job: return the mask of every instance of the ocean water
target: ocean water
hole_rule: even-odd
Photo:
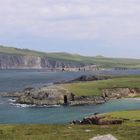
[[[102,105],[93,105],[79,106],[71,107],[57,106],[53,106],[39,107],[15,104],[14,105],[12,100],[7,98],[1,98],[0,96],[0,123],[3,124],[15,124],[19,123],[26,124],[61,124],[68,123],[73,120],[80,119],[81,119],[86,116],[90,115],[96,112],[103,113],[113,111],[123,110],[140,109],[140,99],[127,99],[113,100],[109,102]],[[140,74],[140,70],[115,71],[111,70],[105,71],[100,71],[92,73],[91,72],[85,73],[81,72],[75,73],[77,72],[48,72],[44,70],[43,71],[33,70],[0,70],[0,93],[6,92],[10,92],[19,90],[23,89],[27,87],[33,87],[47,85],[49,84],[57,81],[57,82],[65,80],[70,80],[79,76],[83,74],[102,74],[123,75]]]

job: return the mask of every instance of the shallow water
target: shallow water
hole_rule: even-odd
[[[34,123],[45,124],[60,124],[67,123],[73,120],[80,119],[96,112],[103,113],[113,111],[123,110],[140,109],[140,99],[127,99],[113,100],[109,102],[102,105],[77,106],[75,107],[54,106],[50,107],[41,107],[22,105],[16,105],[12,103],[14,101],[7,99],[9,98],[1,98],[0,96],[0,123],[6,124],[9,123],[22,123],[26,124],[31,123],[36,124]],[[70,80],[79,76],[86,73],[77,73],[73,72],[65,73],[52,72],[54,73],[49,72],[33,70],[0,70],[0,92],[9,92],[18,90],[22,89],[26,87],[30,87],[39,86],[58,81],[66,80]],[[99,71],[95,73],[87,73],[90,74],[96,74],[98,73],[118,75],[131,74],[140,74],[140,71]]]

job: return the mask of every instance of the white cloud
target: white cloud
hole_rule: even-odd
[[[0,35],[6,34],[10,33],[14,35],[25,34],[42,37],[52,38],[56,38],[85,39],[91,39],[89,40],[95,39],[110,40],[131,38],[133,37],[140,38],[140,1],[138,0],[68,0],[10,0],[0,0],[0,24],[1,30]]]

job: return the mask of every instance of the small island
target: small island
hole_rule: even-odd
[[[16,99],[15,103],[23,104],[27,104],[40,106],[47,105],[63,105],[74,106],[79,105],[102,104],[108,101],[113,99],[128,98],[133,98],[140,97],[140,76],[118,76],[120,77],[114,76],[116,77],[110,76],[99,76],[87,75],[83,75],[73,80],[64,82],[63,80],[63,83],[60,82],[51,86],[46,86],[38,88],[27,88],[21,91],[19,91],[12,93],[3,94],[2,96],[5,97],[11,97]]]

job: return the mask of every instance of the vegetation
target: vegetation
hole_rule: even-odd
[[[137,69],[140,68],[140,60],[138,59],[132,59],[116,58],[109,58],[101,56],[94,57],[90,57],[78,55],[71,54],[65,53],[47,53],[41,52],[25,49],[19,49],[11,47],[0,46],[0,52],[1,54],[18,55],[29,55],[43,57],[47,57],[54,60],[60,60],[64,62],[65,61],[78,63],[83,64],[94,64],[102,66],[104,68],[121,67],[129,68],[133,68]]]
[[[41,56],[42,57],[46,55],[46,53],[35,51],[27,49],[20,49],[12,47],[10,47],[0,46],[0,53],[2,54],[15,55],[26,55],[37,56]]]
[[[79,96],[84,95],[101,95],[102,91],[101,93],[102,89],[116,88],[114,87],[121,88],[140,88],[140,76],[127,76],[125,77],[115,77],[111,79],[107,80],[94,81],[88,82],[82,82],[66,84],[63,85],[65,88]]]
[[[89,125],[63,125],[0,125],[0,139],[3,140],[57,140],[88,140],[93,137],[98,135],[111,134],[115,136],[119,140],[139,140],[140,134],[140,122],[132,121],[135,120],[140,120],[140,110],[136,110],[138,111],[133,111],[117,112],[106,114],[113,117],[120,118],[130,119],[130,120],[125,122],[121,125],[107,125],[103,126]]]
[[[108,113],[107,116],[110,116],[114,118],[127,119],[133,121],[140,120],[140,110],[134,110],[132,111],[126,111],[116,112]]]

